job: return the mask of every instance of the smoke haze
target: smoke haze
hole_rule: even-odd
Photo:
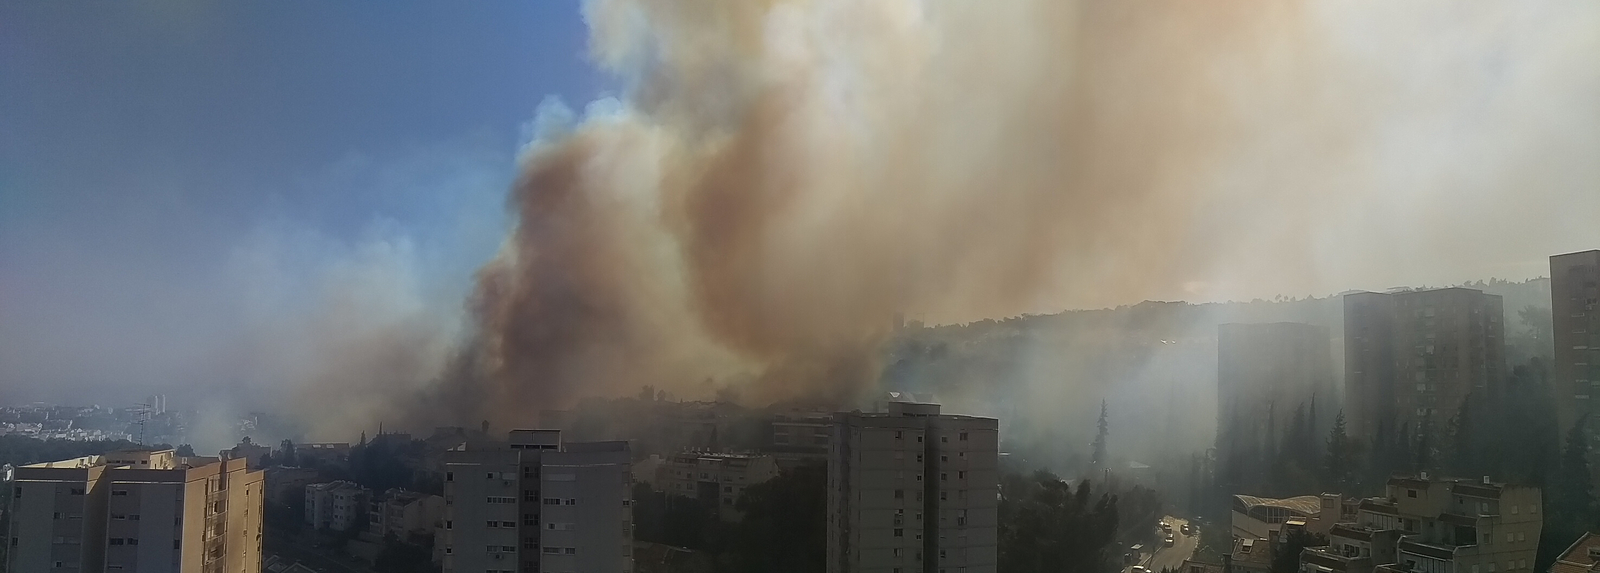
[[[1415,5],[1061,2],[637,2],[610,0],[586,4],[593,57],[629,86],[626,99],[532,145],[510,199],[520,222],[500,258],[482,271],[472,313],[481,329],[474,374],[444,380],[471,387],[458,415],[526,419],[530,405],[561,408],[578,395],[630,392],[644,383],[685,390],[709,377],[765,402],[805,396],[845,404],[877,380],[879,347],[898,314],[941,322],[1167,298],[1203,299],[1367,287],[1427,277],[1537,272],[1545,254],[1600,240],[1593,225],[1560,224],[1561,218],[1600,211],[1597,8],[1577,2],[1501,7],[1436,2]],[[1543,229],[1538,237],[1494,229]]]
[[[619,92],[573,112],[554,99],[540,107],[505,200],[511,228],[474,200],[504,190],[508,161],[474,159],[425,184],[404,176],[376,187],[416,185],[459,216],[430,231],[473,236],[441,248],[403,220],[351,238],[322,236],[314,223],[267,224],[254,236],[200,226],[181,243],[232,245],[196,255],[229,262],[219,277],[188,281],[164,268],[63,273],[61,285],[99,284],[131,273],[159,285],[183,282],[174,300],[139,315],[140,295],[104,303],[142,327],[198,300],[239,326],[172,327],[183,336],[142,338],[124,359],[79,363],[78,329],[51,345],[32,331],[60,316],[57,307],[0,304],[0,375],[22,382],[70,362],[76,380],[111,380],[132,362],[143,380],[218,380],[207,400],[291,408],[321,437],[345,437],[378,421],[522,424],[584,396],[633,393],[648,384],[688,398],[731,393],[753,403],[793,400],[842,407],[874,389],[896,317],[942,323],[1161,300],[1219,301],[1545,274],[1548,254],[1600,247],[1600,4],[1582,0],[1469,5],[1450,1],[1321,3],[839,0],[594,0],[584,4],[589,59],[614,80]],[[1026,396],[1065,402],[1104,371],[1042,359],[1057,350],[1044,344],[1017,355]],[[1138,388],[1159,386],[1205,364],[1210,349],[1185,345],[1135,368]],[[21,268],[46,267],[61,251],[0,248],[0,293],[52,289],[24,281]],[[17,225],[0,233],[10,247],[72,235],[28,235]],[[1205,391],[1183,386],[1173,403]],[[972,379],[975,395],[995,381]]]

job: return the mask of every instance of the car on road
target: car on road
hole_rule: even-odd
[[[1149,571],[1146,567],[1142,566],[1135,565],[1130,569],[1130,573],[1149,573]]]
[[[1175,545],[1175,539],[1173,535],[1167,535],[1165,539],[1165,545],[1170,547]]]
[[[1163,532],[1170,533],[1172,529],[1171,524],[1164,520],[1159,522],[1159,527]]]

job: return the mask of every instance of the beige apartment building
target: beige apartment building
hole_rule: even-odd
[[[10,571],[56,571],[86,573],[117,571],[199,573],[255,573],[261,570],[262,501],[265,492],[261,471],[249,471],[246,459],[222,460],[212,457],[180,457],[170,450],[133,450],[16,467],[10,484],[13,506],[9,560]]]
[[[736,507],[738,499],[749,486],[765,482],[777,476],[779,471],[773,456],[761,455],[688,451],[676,454],[665,460],[657,470],[657,480],[661,489],[669,494],[696,499],[712,505],[720,520],[728,522],[739,522],[743,517]]]
[[[1593,420],[1600,411],[1600,393],[1596,390],[1600,383],[1600,249],[1550,257],[1554,358],[1552,366],[1552,376],[1556,401],[1558,422],[1563,433],[1570,429],[1581,415],[1590,415],[1589,432],[1591,446],[1600,435],[1600,420]]]
[[[1307,549],[1302,555],[1301,573],[1406,573],[1531,573],[1541,533],[1541,492],[1538,488],[1514,486],[1483,480],[1431,479],[1425,473],[1415,477],[1396,477],[1388,481],[1384,497],[1362,500],[1356,523],[1340,524],[1330,532],[1330,546]]]
[[[445,454],[444,526],[437,544],[442,546],[444,573],[560,573],[596,571],[626,573],[632,571],[631,453],[627,442],[562,443],[559,430],[512,430],[505,446],[473,446],[469,444]]]
[[[992,418],[941,414],[938,404],[892,402],[883,413],[839,413],[834,416],[829,452],[828,529],[827,568],[829,573],[994,573],[997,564],[998,421]]]

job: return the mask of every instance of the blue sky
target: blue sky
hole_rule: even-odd
[[[577,2],[312,2],[68,2],[9,2],[0,6],[0,400],[56,399],[124,377],[128,388],[192,383],[194,359],[216,341],[236,336],[243,307],[266,305],[251,312],[291,312],[317,277],[292,275],[342,263],[374,242],[405,245],[423,298],[449,300],[468,287],[472,270],[492,254],[507,224],[503,203],[523,125],[547,95],[579,104],[607,92],[610,85],[585,57],[586,31]],[[238,285],[257,282],[260,270],[239,267],[261,259],[294,270],[266,295]]]

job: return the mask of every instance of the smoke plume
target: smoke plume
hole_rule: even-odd
[[[1436,1],[1401,9],[1378,3],[1107,2],[1091,1],[928,2],[916,0],[702,1],[596,0],[585,5],[594,60],[626,86],[620,101],[592,107],[577,125],[548,130],[527,149],[508,203],[519,221],[496,260],[480,271],[470,309],[478,331],[430,396],[454,419],[522,420],[585,395],[631,392],[646,384],[689,393],[712,384],[764,403],[806,397],[838,405],[858,397],[877,382],[879,349],[899,316],[942,322],[1168,298],[1296,292],[1325,287],[1324,274],[1338,274],[1349,287],[1408,278],[1394,268],[1463,268],[1464,255],[1416,239],[1423,227],[1458,240],[1492,220],[1516,225],[1565,199],[1600,212],[1593,159],[1600,145],[1597,9],[1574,2],[1479,8]],[[1459,248],[1479,248],[1466,272],[1513,267],[1591,233],[1500,244],[1487,238],[1466,238]],[[1463,220],[1418,207],[1434,201],[1452,201]],[[1588,130],[1558,128],[1557,117]]]

